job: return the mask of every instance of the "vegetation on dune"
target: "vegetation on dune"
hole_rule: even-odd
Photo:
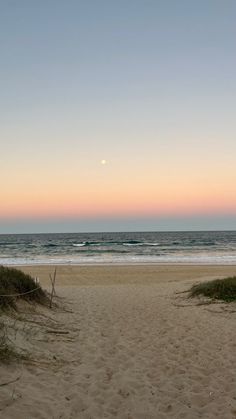
[[[36,283],[32,277],[17,269],[0,266],[0,316],[12,309],[17,310],[17,301],[23,300],[40,304],[44,304],[49,301],[48,297],[39,284]],[[8,336],[8,330],[3,318],[0,322],[0,363],[2,362],[6,363],[14,360],[23,358],[23,355],[18,353]]]
[[[26,359],[26,357],[23,353],[19,352],[13,343],[12,339],[9,337],[8,332],[8,327],[5,323],[4,321],[0,321],[0,363],[7,363],[14,360]]]
[[[236,301],[236,276],[232,277],[228,277],[223,279],[218,279],[207,282],[201,283],[193,286],[190,290],[190,297],[201,296],[201,295],[213,299],[224,300],[222,301],[231,302]]]
[[[25,357],[18,353],[13,347],[9,345],[5,342],[1,343],[0,344],[0,363],[2,363],[6,364],[14,360],[24,359]]]
[[[17,269],[0,266],[0,309],[12,308],[16,308],[16,300],[21,299],[28,301],[36,302],[42,305],[47,300],[47,296],[40,286],[40,285],[35,283],[34,279],[30,276]]]

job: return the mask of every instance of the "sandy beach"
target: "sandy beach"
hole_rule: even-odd
[[[0,366],[0,419],[101,419],[106,418],[129,419],[174,419],[216,418],[225,419],[236,418],[236,337],[235,332],[236,304],[203,304],[203,300],[189,300],[185,292],[195,282],[235,275],[236,266],[182,266],[174,265],[118,266],[58,266],[56,288],[58,307],[53,309],[37,308],[37,314],[32,307],[22,307],[21,318],[15,322],[20,331],[15,333],[14,342],[30,353],[27,361]],[[20,269],[39,279],[44,288],[50,289],[49,273],[53,272],[53,266],[27,266]]]

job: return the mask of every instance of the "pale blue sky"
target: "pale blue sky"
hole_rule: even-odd
[[[234,189],[236,180],[235,161],[236,56],[235,51],[236,29],[236,2],[231,0],[165,1],[151,0],[87,1],[73,0],[2,0],[0,4],[0,128],[2,160],[0,172],[4,188],[3,200],[8,200],[7,186],[11,192],[8,209],[14,201],[14,189],[22,189],[22,199],[32,186],[27,184],[27,177],[31,177],[36,189],[47,188],[47,178],[65,177],[65,189],[78,178],[91,183],[96,176],[95,164],[103,158],[108,160],[111,167],[109,177],[116,179],[126,175],[127,179],[138,176],[143,170],[146,183],[165,178],[165,173],[172,178],[179,177],[179,184],[188,176],[211,189],[220,183],[217,173],[222,172],[222,188],[231,184],[227,200]],[[44,231],[90,230],[91,223],[95,230],[122,229],[115,216],[107,221],[107,228],[103,218],[63,218],[64,222],[52,223],[51,219],[9,222],[4,214],[0,218],[0,233],[6,225],[9,231]],[[175,216],[166,219],[144,216],[131,222],[130,214],[121,219],[125,229],[178,229],[191,228],[191,220],[182,218],[180,223]],[[236,228],[236,215],[223,209],[219,215],[212,218],[209,228]],[[207,227],[210,216],[202,214],[197,223],[199,229]],[[220,202],[221,192],[214,199]],[[236,203],[236,193],[231,199]]]

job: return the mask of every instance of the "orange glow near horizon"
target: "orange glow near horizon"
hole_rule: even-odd
[[[132,161],[132,167],[128,158],[123,158],[122,164],[117,160],[102,166],[99,160],[97,166],[93,162],[83,162],[79,165],[74,162],[70,167],[55,167],[54,173],[50,167],[39,167],[31,176],[23,171],[13,177],[9,174],[7,185],[2,187],[1,196],[0,217],[8,219],[21,218],[38,218],[69,217],[78,218],[123,217],[142,216],[146,217],[165,216],[187,216],[199,214],[232,214],[236,212],[236,196],[234,190],[236,179],[235,173],[229,168],[219,172],[216,165],[214,169],[210,171],[207,165],[202,165],[201,170],[190,166],[189,162],[182,164],[178,164],[178,170],[173,168],[173,161],[169,162],[169,167],[164,161],[157,166],[155,161],[150,159],[140,167],[140,162]]]
[[[151,189],[150,186],[148,190],[144,190],[125,188],[116,189],[113,193],[108,189],[98,190],[81,190],[80,192],[72,190],[63,191],[57,190],[43,190],[29,191],[26,193],[19,192],[3,197],[0,212],[0,218],[19,218],[62,217],[83,217],[122,216],[161,216],[165,215],[172,216],[176,216],[196,214],[232,213],[236,211],[236,198],[232,199],[232,192],[225,190],[223,194],[213,190],[204,189],[200,190],[185,190],[180,188],[176,189],[170,187]]]

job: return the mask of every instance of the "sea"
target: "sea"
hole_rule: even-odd
[[[0,265],[70,264],[75,265],[120,264],[213,264],[236,265],[236,231],[199,231],[195,232],[133,232],[95,233],[41,234],[0,234]]]

